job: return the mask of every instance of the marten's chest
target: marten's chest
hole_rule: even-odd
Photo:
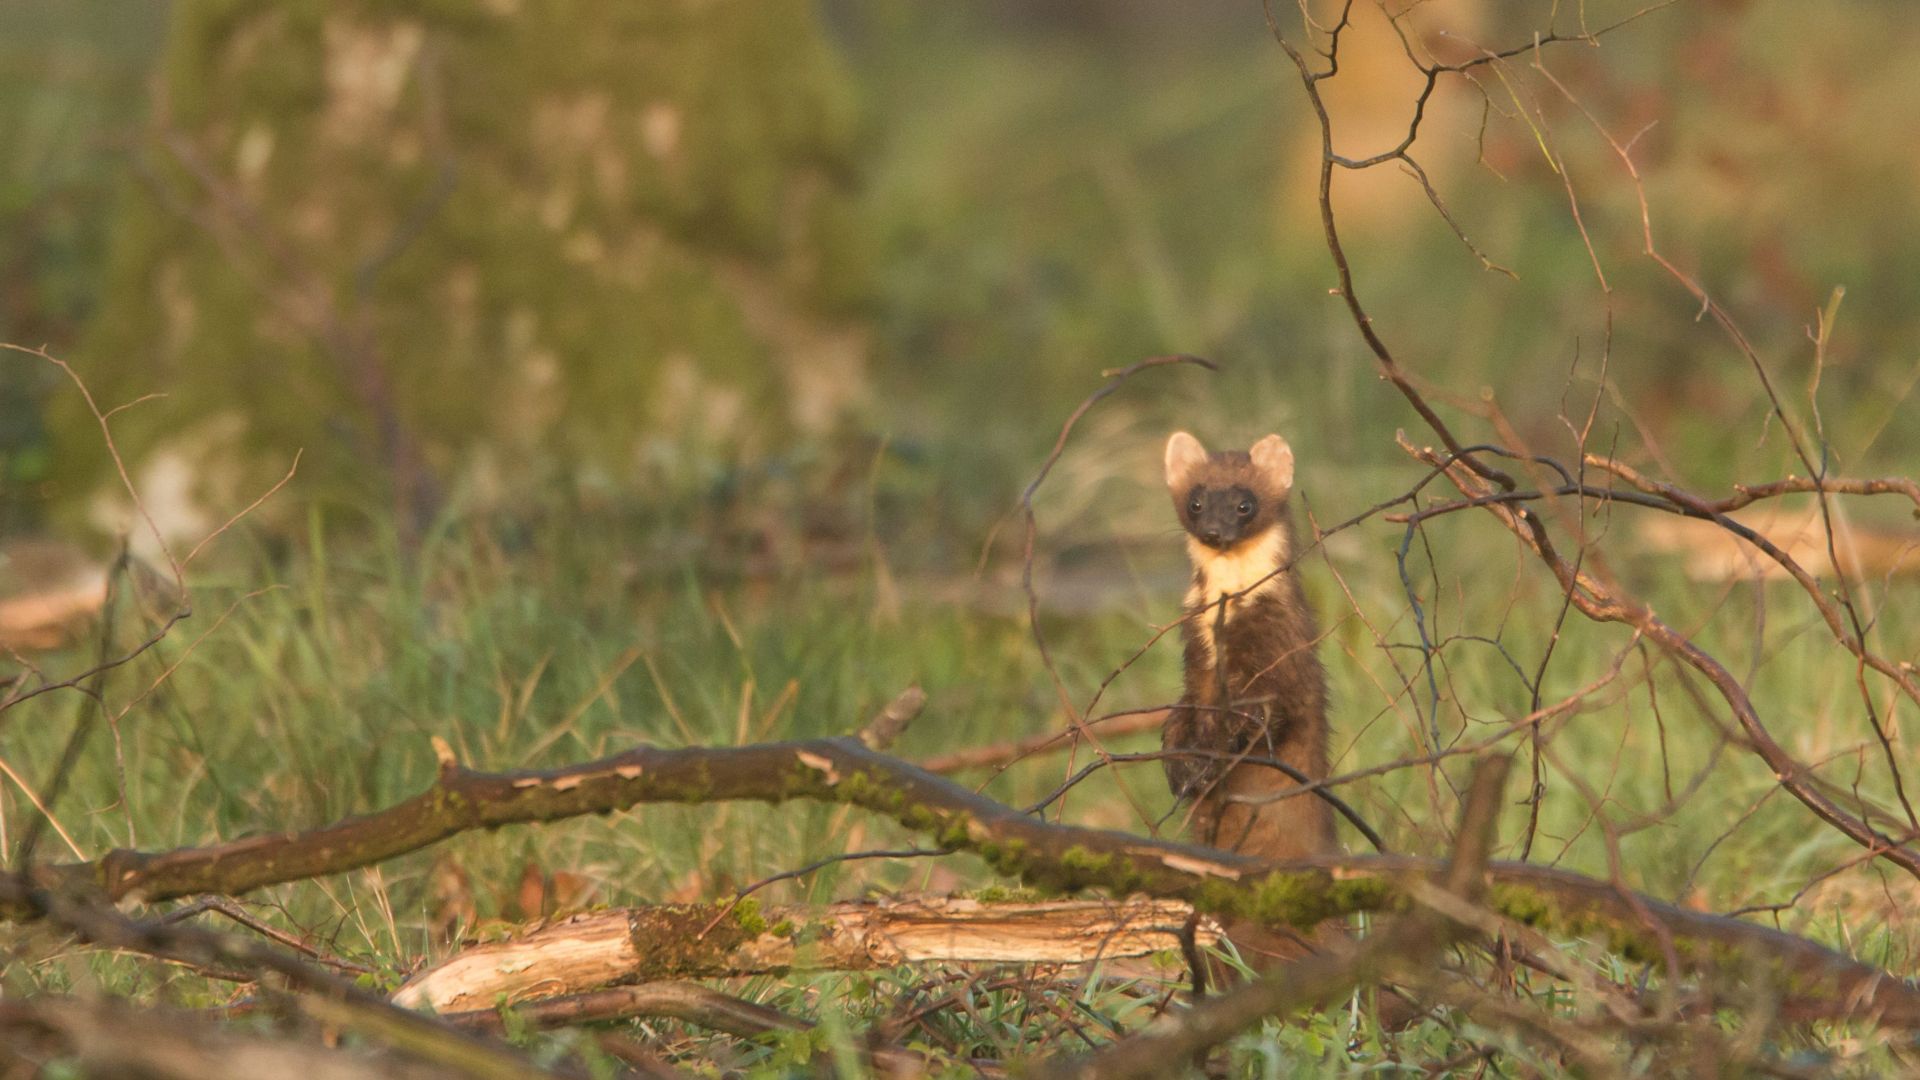
[[[1187,543],[1196,574],[1184,602],[1189,633],[1202,645],[1210,664],[1217,654],[1216,627],[1224,623],[1232,637],[1238,637],[1246,619],[1257,618],[1263,623],[1272,616],[1263,610],[1282,594],[1283,576],[1278,570],[1289,556],[1287,537],[1283,528],[1273,528],[1245,543],[1224,551],[1213,549],[1190,537]]]

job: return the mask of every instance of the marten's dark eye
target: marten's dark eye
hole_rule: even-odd
[[[1202,500],[1196,496],[1189,501],[1187,508],[1189,513],[1197,516],[1202,512],[1203,508]]]
[[[1254,512],[1255,507],[1252,501],[1243,499],[1238,505],[1237,510],[1238,514],[1243,517],[1250,517]]]

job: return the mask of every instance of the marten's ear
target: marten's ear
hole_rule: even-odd
[[[1273,491],[1283,496],[1292,488],[1294,476],[1294,456],[1289,444],[1278,434],[1270,434],[1255,443],[1249,452],[1252,463]]]
[[[1179,431],[1170,436],[1165,449],[1165,478],[1169,489],[1181,494],[1190,486],[1192,472],[1206,462],[1208,454],[1203,445],[1192,435],[1184,431]]]

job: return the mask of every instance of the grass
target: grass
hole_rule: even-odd
[[[1280,429],[1300,448],[1303,495],[1320,524],[1335,523],[1418,480],[1391,437],[1415,418],[1380,385],[1328,285],[1325,252],[1277,191],[1302,106],[1277,54],[1263,42],[1116,56],[1056,34],[1021,36],[912,24],[916,38],[858,57],[874,100],[893,102],[866,199],[885,265],[873,301],[882,403],[844,443],[788,448],[757,466],[487,504],[460,498],[419,550],[402,554],[379,514],[286,500],[222,541],[193,577],[196,617],[104,685],[109,704],[143,698],[111,729],[96,729],[56,815],[82,852],[184,845],[311,825],[392,803],[430,782],[436,735],[477,768],[576,762],[640,742],[693,745],[844,733],[915,680],[931,703],[897,749],[908,758],[1055,729],[1064,721],[1013,579],[1016,492],[1096,372],[1176,347],[1220,358],[1226,373],[1153,372],[1092,414],[1041,495],[1043,628],[1069,695],[1082,703],[1172,615],[1183,585],[1180,549],[1155,478],[1160,440],[1176,425],[1228,444]],[[1842,870],[1859,852],[1790,799],[1691,679],[1617,629],[1566,618],[1551,580],[1483,514],[1439,518],[1409,545],[1405,568],[1436,653],[1428,670],[1398,559],[1402,530],[1379,519],[1334,537],[1304,570],[1324,623],[1342,772],[1490,735],[1534,707],[1615,676],[1554,722],[1533,857],[1711,910],[1789,904],[1758,915],[1906,975],[1915,969],[1910,884],[1872,863]],[[1657,224],[1759,340],[1797,418],[1806,414],[1812,361],[1799,324],[1833,282],[1852,286],[1819,403],[1844,472],[1910,472],[1910,242],[1881,219],[1900,199],[1859,197],[1854,154],[1786,169],[1747,115],[1738,72],[1655,104],[1675,116],[1646,143]],[[1461,171],[1443,186],[1471,231],[1522,280],[1486,275],[1429,215],[1352,237],[1364,293],[1409,367],[1446,388],[1445,415],[1482,436],[1483,383],[1535,446],[1569,453],[1561,412],[1580,414],[1595,391],[1601,306],[1563,191],[1517,120],[1492,136],[1509,179]],[[387,865],[251,896],[263,917],[376,969],[384,981],[448,951],[435,928],[467,889],[480,934],[513,917],[524,871],[583,875],[590,904],[721,898],[769,874],[852,848],[901,846],[900,830],[832,807],[670,807],[458,838]],[[1637,262],[1638,212],[1604,149],[1560,116],[1555,149],[1574,174],[1620,295],[1611,380],[1623,397],[1600,411],[1601,441],[1643,456],[1642,421],[1697,491],[1797,471],[1750,373],[1684,297]],[[1892,809],[1892,793],[1846,657],[1791,587],[1697,583],[1637,541],[1632,509],[1588,517],[1615,575],[1742,676],[1778,740],[1842,789]],[[651,1023],[644,1033],[723,1067],[774,1074],[823,1061],[838,1069],[860,1032],[953,995],[900,1037],[962,1055],[1006,1056],[1080,1024],[1095,1038],[1142,1022],[1141,998],[1114,984],[1000,985],[1029,971],[949,984],[923,970],[745,982],[733,991],[824,1024],[814,1032],[752,1043]],[[1498,1046],[1503,1075],[1566,1071],[1526,1042],[1458,1019],[1382,1036],[1359,1009],[1268,1027],[1234,1044],[1239,1076],[1480,1071],[1475,1045]],[[195,1006],[227,1001],[233,988],[197,975],[22,935],[0,969],[7,994],[93,986]],[[1348,793],[1397,851],[1441,850],[1465,759],[1361,780]],[[1635,95],[1659,99],[1708,24],[1686,15],[1597,52],[1619,81],[1566,63],[1615,120]],[[985,866],[958,858],[840,865],[766,891],[769,902],[992,884]],[[1852,67],[1891,14],[1808,31],[1795,5],[1764,3],[1740,49],[1767,56],[1788,41],[1830,73]],[[1093,777],[1064,803],[1067,821],[1140,830],[1168,808],[1157,765]],[[61,693],[9,713],[0,757],[39,786],[89,703]],[[1892,1066],[1873,1032],[1760,1026],[1761,1039],[1784,1059],[1865,1074]],[[1162,703],[1179,683],[1174,646],[1164,641],[1115,681],[1105,708]],[[1875,646],[1894,659],[1915,656],[1920,627],[1899,581],[1876,584]],[[1014,805],[1040,798],[1066,771],[1057,757],[971,780]],[[1859,65],[1873,102],[1915,101],[1907,67]],[[1902,192],[1903,145],[1862,135],[1880,191]],[[1778,131],[1886,121],[1878,107],[1826,108]],[[546,1057],[600,1052],[575,1035],[520,1035]],[[0,792],[8,845],[33,811],[15,785]],[[1612,1042],[1629,1071],[1665,1072],[1664,1051]],[[1645,976],[1588,947],[1577,954],[1590,970],[1625,983]],[[1782,243],[1805,287],[1751,270]],[[1528,812],[1516,804],[1502,818],[1503,856],[1515,856]],[[1913,716],[1875,688],[1904,749]],[[42,659],[54,673],[84,666],[91,644]]]
[[[531,516],[508,529],[498,521],[448,522],[411,558],[382,543],[330,541],[318,527],[292,545],[244,529],[223,541],[217,565],[195,576],[195,618],[104,685],[110,705],[140,699],[112,729],[97,728],[56,816],[87,856],[130,843],[149,850],[316,824],[402,799],[431,781],[435,735],[476,768],[536,767],[600,756],[633,744],[731,743],[848,732],[910,681],[926,687],[931,704],[897,749],[909,759],[1059,726],[1057,698],[1016,605],[923,568],[863,566],[836,575],[801,569],[745,578],[703,560],[669,513],[652,533],[616,516]],[[1758,759],[1724,743],[1670,666],[1574,616],[1564,627],[1541,691],[1547,702],[1604,678],[1624,648],[1621,675],[1553,727],[1535,860],[1608,875],[1604,821],[1618,829],[1619,877],[1633,887],[1716,910],[1783,901],[1856,851],[1777,790]],[[513,895],[526,869],[583,875],[589,904],[720,898],[771,873],[851,848],[901,846],[912,838],[839,807],[729,805],[643,808],[627,814],[466,836],[375,868],[252,896],[265,917],[392,976],[447,951],[432,929],[450,901],[439,881],[457,866],[482,925],[517,914]],[[1458,515],[1435,522],[1408,559],[1436,656],[1432,684],[1419,674],[1418,636],[1394,560],[1399,528],[1375,521],[1328,544],[1335,556],[1305,570],[1328,626],[1340,771],[1421,754],[1436,727],[1444,746],[1478,738],[1528,712],[1531,678],[1560,607],[1548,581],[1485,520]],[[1786,588],[1688,584],[1665,561],[1624,558],[1621,572],[1737,671],[1760,659],[1750,688],[1783,743],[1845,785],[1862,768],[1865,792],[1887,803],[1885,776],[1851,693],[1852,667]],[[1043,623],[1064,683],[1080,702],[1172,612],[1179,588],[1177,543],[1141,546],[1050,534],[1041,589],[1090,548],[1113,556],[1102,603],[1047,610]],[[1236,1045],[1245,1070],[1341,1074],[1391,1060],[1437,1061],[1479,1039],[1528,1055],[1503,1035],[1431,1027],[1383,1038],[1341,1011],[1302,1027],[1271,1028]],[[1910,970],[1913,939],[1876,892],[1905,885],[1870,867],[1847,871],[1776,917],[1781,923],[1898,971]],[[1,977],[11,993],[99,984],[194,1005],[225,1000],[230,988],[187,972],[45,944],[15,950]],[[1465,758],[1439,770],[1409,768],[1354,784],[1349,794],[1398,850],[1440,850]],[[811,1017],[843,1016],[851,1034],[894,1012],[924,971],[754,982],[747,993]],[[769,890],[765,899],[826,901],[876,890],[977,888],[994,880],[979,862],[957,858],[839,866]],[[963,1056],[1016,1054],[1055,1019],[1012,989],[966,988],[969,1004],[937,1009],[932,1031]],[[72,693],[38,698],[10,715],[5,759],[26,778],[46,778],[86,699]],[[1158,703],[1175,695],[1178,662],[1169,641],[1126,670],[1104,699],[1113,709]],[[825,1028],[758,1048],[691,1043],[745,1067],[776,1070],[840,1045]],[[1099,774],[1066,800],[1067,821],[1144,828],[1110,774]],[[1071,985],[1072,1010],[1101,1033],[1134,1026],[1142,1003],[1128,992]],[[1302,482],[1321,518],[1340,518],[1414,473],[1341,489],[1310,469]],[[1058,758],[1021,766],[987,784],[989,794],[1020,805],[1049,791],[1065,767]],[[1884,605],[1876,639],[1893,655],[1910,655],[1914,626],[1897,605]],[[1168,805],[1156,765],[1129,770],[1125,786],[1156,818]],[[12,787],[0,803],[15,835],[30,810]],[[1509,858],[1527,814],[1516,804],[1501,823]],[[55,673],[85,661],[80,651],[47,660]],[[526,1036],[556,1054],[567,1036]]]

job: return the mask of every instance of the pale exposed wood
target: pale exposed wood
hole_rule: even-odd
[[[1191,903],[1204,912],[1305,929],[1348,914],[1397,910],[1409,902],[1408,881],[1436,872],[1436,860],[1394,855],[1348,855],[1276,862],[1152,838],[1044,821],[846,738],[725,747],[639,748],[553,770],[486,773],[464,769],[446,755],[437,781],[421,794],[376,812],[305,832],[258,835],[206,847],[160,852],[117,850],[93,862],[36,866],[34,890],[0,875],[0,919],[44,918],[45,896],[99,890],[114,899],[156,900],[211,893],[234,896],[263,886],[373,865],[469,830],[619,811],[647,803],[812,800],[860,807],[985,861],[996,871],[1054,896],[1096,890]],[[1488,905],[1495,913],[1547,933],[1597,939],[1636,962],[1665,959],[1690,974],[1711,978],[1733,964],[1747,986],[1769,985],[1789,999],[1835,1017],[1863,1017],[1920,1028],[1920,988],[1808,939],[1762,925],[1702,914],[1623,889],[1619,884],[1525,863],[1496,862]],[[1736,717],[1789,790],[1829,822],[1904,868],[1920,868],[1920,854],[1872,830],[1803,780],[1802,769],[1771,739],[1736,681],[1698,650],[1689,654],[1741,712]],[[1683,653],[1694,646],[1656,618],[1610,599],[1594,617],[1625,620]],[[679,941],[688,927],[668,925],[648,941]],[[1593,595],[1578,590],[1568,569],[1576,604],[1598,605]]]
[[[100,611],[108,591],[107,568],[75,548],[48,540],[10,541],[0,546],[0,648],[29,651],[57,649],[71,642],[76,630]]]
[[[837,903],[826,907],[776,907],[745,914],[716,905],[638,907],[579,914],[537,927],[512,940],[474,946],[411,978],[392,998],[397,1004],[452,1012],[572,994],[608,985],[676,978],[742,975],[787,970],[857,970],[919,962],[1027,963],[1087,963],[1177,950],[1192,908],[1181,902],[1138,898],[1121,901],[988,902],[960,897],[933,896]],[[1218,925],[1205,918],[1196,926],[1195,939],[1203,948],[1219,942]]]

